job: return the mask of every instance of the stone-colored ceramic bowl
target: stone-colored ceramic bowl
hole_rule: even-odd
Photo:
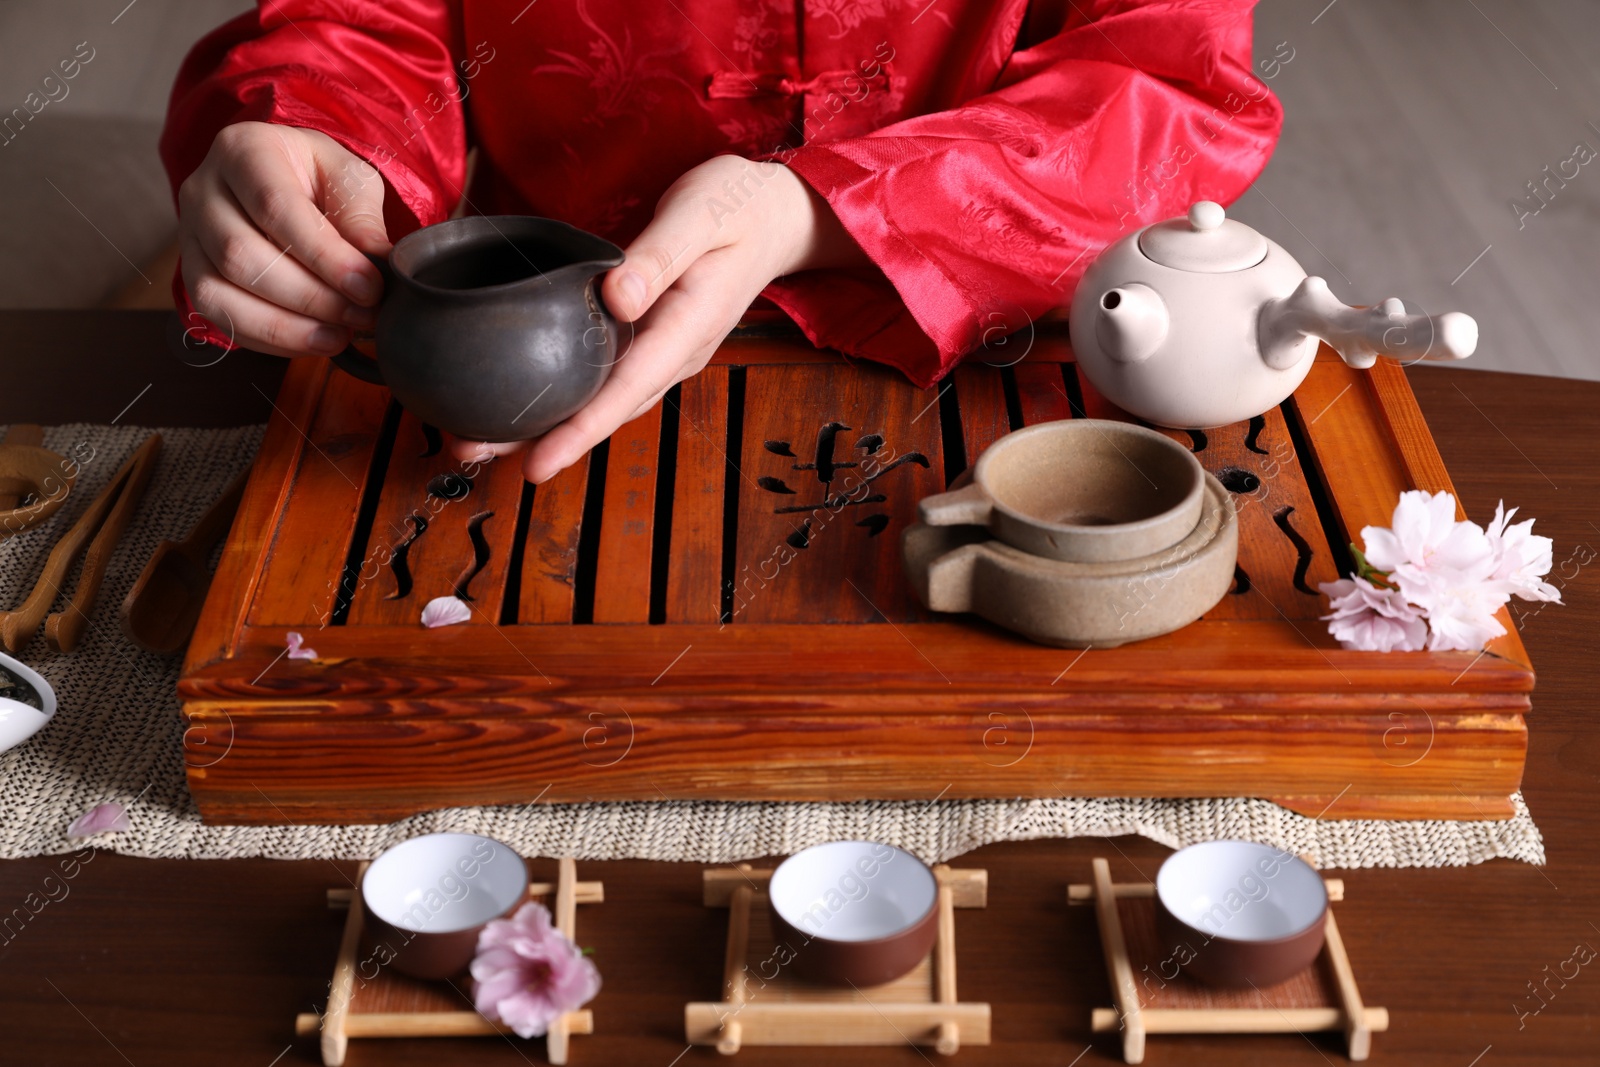
[[[773,930],[776,941],[795,952],[790,965],[796,975],[816,982],[863,987],[885,984],[913,970],[930,953],[937,935],[938,880],[929,868],[909,852],[884,844],[862,841],[837,841],[814,846],[791,856],[773,872],[768,889]]]
[[[1164,862],[1156,878],[1156,925],[1163,949],[1191,977],[1211,985],[1234,988],[1264,988],[1286,980],[1311,966],[1323,948],[1328,900],[1322,877],[1301,859],[1270,846],[1239,840],[1220,840],[1193,845],[1176,852]]]
[[[1234,581],[1239,525],[1229,493],[1213,476],[1203,473],[1204,497],[1199,520],[1178,543],[1138,559],[1088,563],[1041,558],[995,539],[983,527],[912,525],[902,537],[902,556],[908,579],[922,603],[936,612],[970,612],[1036,641],[1061,646],[1106,648],[1171,632],[1198,619],[1228,593]]]
[[[939,526],[969,524],[987,527],[1001,542],[1043,558],[1077,562],[1105,562],[1140,558],[1178,544],[1196,527],[1204,502],[1204,470],[1189,450],[1166,436],[1145,427],[1111,420],[1071,419],[1040,424],[1012,432],[991,444],[973,466],[972,479],[965,487],[922,499],[919,506],[922,523]]]
[[[361,900],[364,910],[363,960],[371,967],[389,966],[417,978],[434,979],[453,977],[463,971],[473,958],[479,933],[489,921],[509,915],[527,899],[528,877],[525,862],[509,846],[484,836],[460,833],[435,833],[412,838],[383,852],[368,866],[361,883]]]

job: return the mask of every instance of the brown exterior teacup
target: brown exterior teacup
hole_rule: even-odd
[[[773,933],[778,944],[793,952],[788,965],[797,976],[816,982],[863,987],[885,984],[911,971],[930,953],[937,935],[938,887],[933,871],[910,853],[886,844],[861,841],[839,841],[813,846],[792,856],[774,871],[768,886]]]
[[[364,909],[362,957],[357,966],[358,977],[370,978],[385,965],[417,978],[436,979],[452,977],[464,971],[475,955],[478,935],[489,921],[509,915],[527,899],[528,876],[525,862],[508,846],[487,837],[460,833],[434,833],[410,839],[380,854],[368,867],[361,882],[361,905]]]
[[[1164,862],[1156,878],[1156,927],[1168,963],[1204,984],[1232,988],[1263,988],[1284,981],[1310,967],[1323,948],[1328,902],[1326,888],[1319,874],[1301,859],[1270,846],[1238,840],[1221,840],[1194,845],[1177,851]]]

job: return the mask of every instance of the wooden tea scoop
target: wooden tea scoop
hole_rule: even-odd
[[[203,514],[182,541],[163,541],[157,548],[120,606],[120,624],[125,635],[138,647],[164,654],[179,651],[187,642],[196,623],[212,578],[208,565],[211,549],[230,527],[241,500],[249,472],[249,467],[239,473]]]
[[[32,639],[41,621],[46,623],[46,638],[56,651],[66,652],[74,650],[87,624],[87,618],[115,546],[149,480],[162,442],[159,434],[152,434],[118,471],[51,552],[32,592],[18,609],[0,613],[0,640],[10,652],[18,651]],[[88,546],[78,583],[65,611],[45,616],[71,570],[75,558]]]
[[[3,443],[7,445],[23,445],[43,447],[43,431],[41,426],[34,424],[15,424],[9,428]],[[8,511],[16,508],[20,503],[22,494],[7,490],[0,490],[0,511]]]

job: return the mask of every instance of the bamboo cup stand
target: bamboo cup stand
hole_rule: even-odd
[[[1388,1029],[1388,1010],[1364,1005],[1331,908],[1327,912],[1325,948],[1310,968],[1280,984],[1244,992],[1207,987],[1179,973],[1169,978],[1162,968],[1170,955],[1162,949],[1154,927],[1154,886],[1149,883],[1113,883],[1106,858],[1093,859],[1093,883],[1069,885],[1068,904],[1094,904],[1115,1007],[1092,1010],[1093,1033],[1122,1032],[1125,1063],[1142,1063],[1147,1033],[1266,1033],[1344,1031],[1349,1060],[1365,1060],[1370,1052],[1371,1034]],[[1324,879],[1330,904],[1344,899],[1342,879]]]
[[[731,1055],[744,1046],[858,1046],[911,1044],[929,1046],[948,1056],[964,1045],[987,1045],[990,1041],[990,1005],[957,1000],[953,909],[986,907],[987,871],[980,869],[933,868],[939,884],[937,940],[931,954],[910,973],[885,985],[862,989],[814,985],[791,977],[777,962],[767,907],[766,885],[772,872],[741,865],[704,871],[704,905],[730,909],[722,1001],[687,1003],[685,1010],[686,1040]]]
[[[403,975],[372,960],[359,960],[363,912],[351,887],[328,889],[327,900],[329,910],[348,910],[325,1013],[300,1013],[294,1022],[297,1037],[319,1036],[324,1067],[341,1067],[351,1038],[450,1037],[514,1035],[509,1029],[491,1022],[473,1008],[469,992],[457,979],[426,981]],[[528,897],[548,904],[556,926],[570,939],[575,939],[576,904],[604,902],[602,882],[577,880],[574,859],[560,858],[556,883],[531,882]],[[570,1035],[593,1033],[593,1012],[585,1009],[568,1013],[552,1023],[545,1037],[550,1064],[566,1065]],[[357,872],[357,886],[368,864],[362,863]]]

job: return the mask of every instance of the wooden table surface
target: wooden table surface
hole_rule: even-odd
[[[1548,847],[1546,869],[1503,860],[1468,868],[1348,871],[1339,924],[1367,1002],[1390,1009],[1391,1031],[1374,1037],[1374,1062],[1447,1067],[1592,1064],[1600,1058],[1600,963],[1580,966],[1600,949],[1600,861],[1595,838],[1600,739],[1592,636],[1600,630],[1600,559],[1580,567],[1600,550],[1600,470],[1593,438],[1600,384],[1427,367],[1409,374],[1469,515],[1485,522],[1500,497],[1538,519],[1537,531],[1553,536],[1566,602],[1520,620],[1538,674],[1524,793]],[[0,947],[0,1064],[266,1067],[319,1062],[314,1041],[293,1039],[293,1016],[323,1004],[340,922],[324,908],[324,888],[348,884],[355,862],[143,860],[94,851],[71,880],[52,879],[61,857],[0,862],[0,915],[49,894],[49,904]],[[984,847],[957,862],[990,870],[990,906],[957,917],[960,995],[993,1004],[993,1046],[962,1049],[953,1063],[1062,1066],[1120,1062],[1116,1039],[1087,1032],[1091,1007],[1111,1004],[1091,908],[1066,909],[1065,885],[1088,878],[1091,857],[1107,855],[1118,881],[1151,876],[1168,850],[1140,838],[1024,842]],[[186,366],[162,313],[0,312],[0,421],[113,421],[155,425],[217,425],[265,419],[280,367],[275,360],[234,354],[213,367]],[[606,986],[593,1004],[597,1033],[574,1041],[571,1063],[658,1066],[716,1062],[714,1049],[684,1049],[682,1004],[718,993],[726,915],[699,904],[699,865],[628,861],[580,864],[580,877],[606,882],[606,904],[579,909],[579,940],[594,949]],[[1147,1064],[1316,1064],[1344,1062],[1334,1035],[1152,1038]],[[351,1042],[348,1065],[544,1063],[542,1043],[488,1039]],[[744,1049],[738,1061],[749,1064],[914,1064],[938,1057],[907,1046],[881,1049]]]

